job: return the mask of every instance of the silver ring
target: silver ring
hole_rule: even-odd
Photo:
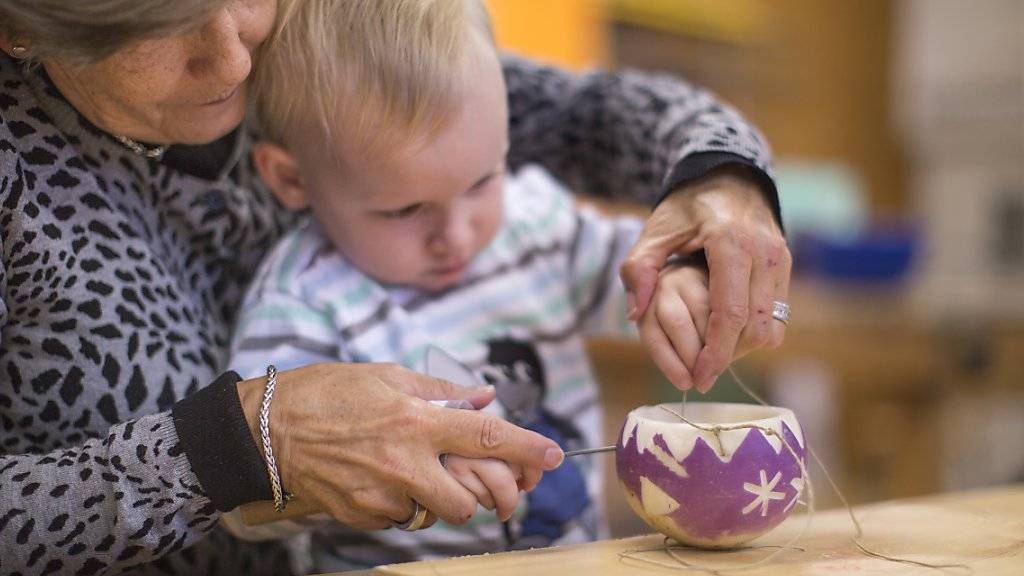
[[[781,322],[788,325],[791,315],[791,308],[787,303],[777,300],[773,302],[772,317]]]
[[[427,509],[414,500],[415,508],[413,513],[408,520],[400,523],[398,522],[392,522],[392,526],[404,531],[416,531],[422,527],[425,521],[427,514]]]

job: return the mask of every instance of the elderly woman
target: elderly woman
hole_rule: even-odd
[[[254,129],[245,119],[246,83],[253,59],[275,25],[276,0],[0,0],[0,414],[0,573],[116,573],[131,569],[194,573],[282,572],[279,549],[246,547],[215,527],[222,511],[272,496],[266,466],[255,439],[266,378],[244,381],[221,370],[239,298],[265,250],[294,219],[257,181],[248,156]],[[765,146],[754,130],[715,99],[680,82],[632,74],[575,76],[510,58],[506,63],[512,120],[512,164],[539,161],[565,180],[594,194],[658,203],[622,275],[634,296],[633,317],[644,313],[659,269],[673,252],[705,250],[709,262],[711,319],[705,348],[695,366],[684,366],[669,347],[658,363],[677,386],[706,389],[732,358],[750,349],[779,344],[784,326],[764,314],[785,294],[789,268]],[[283,478],[303,478],[304,497],[353,527],[380,528],[408,519],[417,502],[450,523],[467,520],[476,506],[473,497],[442,482],[438,454],[502,458],[522,470],[521,486],[528,490],[563,457],[555,443],[482,413],[441,409],[423,400],[461,397],[480,407],[493,399],[493,388],[463,389],[388,365],[314,365],[280,374],[269,427]]]

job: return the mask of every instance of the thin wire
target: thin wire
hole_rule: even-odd
[[[580,455],[602,452],[610,452],[616,450],[616,446],[614,445],[602,446],[604,447],[589,448],[567,451],[564,452],[564,457],[570,457]]]

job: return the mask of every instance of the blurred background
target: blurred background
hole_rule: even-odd
[[[489,0],[500,44],[508,50],[581,71],[596,67],[644,69],[672,73],[710,89],[735,106],[766,134],[773,148],[785,224],[796,267],[790,297],[794,315],[782,349],[754,354],[733,365],[738,375],[774,403],[795,410],[807,436],[851,501],[856,503],[1024,480],[1024,0],[1009,0]],[[627,411],[639,405],[680,399],[636,345],[594,341],[591,349],[607,405],[608,439],[614,439]],[[610,484],[608,504],[615,536],[646,532],[615,489],[612,458],[605,458]],[[745,402],[745,394],[725,375],[707,399]],[[819,504],[839,504],[815,471]]]

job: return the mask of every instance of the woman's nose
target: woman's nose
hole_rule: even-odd
[[[214,80],[222,87],[229,87],[241,84],[249,75],[252,62],[250,50],[241,37],[240,22],[236,14],[228,8],[223,8],[212,15],[211,19],[198,30],[197,45],[193,55],[192,65],[194,74],[205,79]]]

